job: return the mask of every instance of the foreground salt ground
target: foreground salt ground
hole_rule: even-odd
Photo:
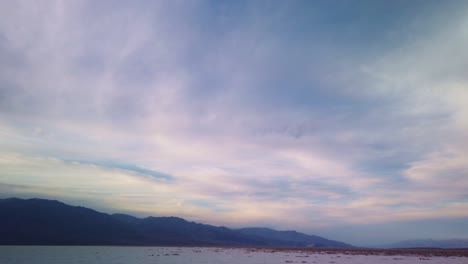
[[[386,264],[390,263],[407,264],[418,263],[433,264],[437,263],[444,264],[468,264],[468,251],[427,251],[407,250],[399,251],[369,250],[364,249],[358,250],[341,250],[267,249],[245,248],[204,248],[182,247],[115,247],[93,246],[0,246],[0,263],[9,263],[13,264],[26,263],[51,264],[74,263],[145,264],[153,263],[168,264],[184,264],[188,263],[199,264],[260,264],[264,263],[281,264],[291,263],[332,264],[360,264],[381,263]]]

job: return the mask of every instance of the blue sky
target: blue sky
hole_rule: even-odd
[[[124,212],[142,216],[174,215],[201,222],[232,227],[265,226],[281,229],[294,229],[360,245],[378,244],[413,238],[468,238],[468,52],[468,1],[70,1],[5,1],[0,4],[0,191],[3,196],[52,198],[109,212]]]

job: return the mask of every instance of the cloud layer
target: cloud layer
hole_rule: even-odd
[[[122,211],[145,215],[177,215],[194,220],[229,226],[266,225],[282,229],[314,230],[366,223],[377,224],[468,217],[468,90],[466,73],[468,69],[468,20],[466,2],[397,2],[363,1],[358,3],[296,2],[141,1],[135,2],[53,1],[37,4],[26,1],[2,2],[0,11],[0,188],[4,196],[49,197],[115,211]]]

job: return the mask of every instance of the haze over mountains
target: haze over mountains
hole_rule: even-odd
[[[221,246],[263,246],[286,247],[323,247],[344,248],[353,246],[346,243],[330,240],[317,236],[306,235],[295,231],[278,231],[266,228],[254,228],[232,229],[191,222],[175,217],[157,217],[137,218],[129,215],[119,214],[108,215],[88,208],[72,206],[53,200],[8,198],[10,199],[0,199],[0,244],[23,245],[139,245],[208,246],[212,245]]]

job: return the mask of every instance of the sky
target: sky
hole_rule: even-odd
[[[93,208],[108,213],[126,213],[138,216],[177,216],[193,221],[232,227],[263,226],[284,230],[296,230],[358,245],[377,245],[408,239],[468,238],[468,45],[468,1],[360,1],[165,1],[19,1],[0,1],[0,197],[45,198]]]

